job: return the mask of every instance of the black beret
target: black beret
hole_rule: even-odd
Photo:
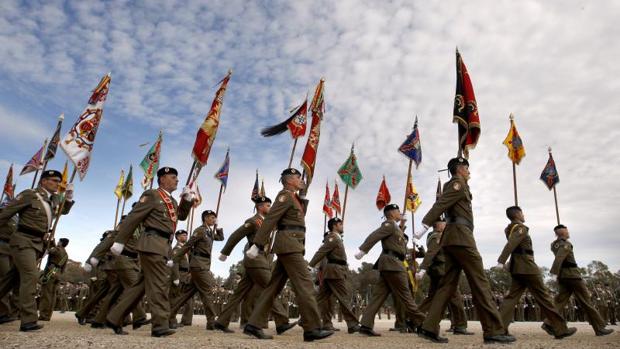
[[[282,171],[281,176],[290,175],[301,175],[301,174],[298,169],[292,168],[288,168]]]
[[[175,232],[175,236],[181,235],[182,234],[186,234],[186,235],[188,234],[186,230],[179,230]]]
[[[395,210],[400,210],[398,205],[396,204],[389,204],[385,206],[383,211],[385,215],[388,211]]]
[[[335,224],[343,222],[342,219],[335,217],[330,219],[327,224],[329,230],[331,230],[334,226]]]
[[[453,158],[450,160],[449,161],[447,166],[450,171],[458,165],[462,165],[469,166],[468,160],[462,157],[456,157],[458,158]]]
[[[60,238],[59,241],[63,246],[65,246],[69,243],[69,239],[67,238]]]
[[[157,177],[161,177],[165,175],[170,174],[178,175],[178,171],[174,168],[170,167],[162,167],[164,168],[160,168],[157,172]]]
[[[558,225],[554,227],[554,231],[556,231],[560,229],[567,229],[567,227],[565,225],[561,224]]]
[[[41,174],[41,179],[56,177],[62,180],[62,173],[58,171],[54,170],[47,170]]]
[[[259,196],[252,199],[252,200],[256,205],[264,203],[272,203],[272,201],[270,198],[266,197]]]
[[[210,210],[206,210],[202,212],[202,219],[203,219],[208,216],[211,215],[217,217],[217,215],[214,211]]]

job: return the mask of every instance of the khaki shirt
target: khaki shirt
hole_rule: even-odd
[[[473,215],[471,202],[472,198],[467,182],[463,178],[455,176],[449,181],[444,184],[443,193],[424,217],[422,223],[431,227],[444,212],[447,218],[457,218],[469,223],[467,224],[448,223],[443,233],[442,242],[442,246],[460,246],[477,247],[473,233]]]
[[[511,274],[524,274],[529,275],[536,274],[540,274],[540,270],[535,262],[533,254],[533,246],[528,227],[518,222],[512,222],[506,227],[505,231],[507,242],[498,259],[498,262],[505,265],[510,255],[510,260],[508,268]],[[532,254],[528,254],[527,251],[531,251]]]
[[[330,232],[325,238],[323,243],[319,249],[314,255],[309,263],[309,267],[314,267],[322,261],[324,260],[328,262],[321,267],[323,279],[345,279],[347,276],[348,268],[346,264],[347,258],[344,245],[340,234],[335,232]],[[333,262],[343,262],[345,265],[339,264]]]
[[[17,228],[18,217],[15,216],[9,219],[7,223],[1,226],[0,227],[0,255],[11,255],[11,250],[9,244],[11,238],[13,234]],[[0,208],[0,212],[3,210]]]
[[[573,246],[568,240],[558,239],[551,244],[551,249],[555,256],[555,258],[551,268],[550,273],[556,275],[560,278],[571,279],[582,279],[581,274],[578,267],[562,267],[562,263],[572,263],[576,266],[576,261],[573,252]]]
[[[380,227],[370,234],[358,249],[366,253],[378,242],[381,241],[383,251],[389,250],[397,253],[405,257],[407,253],[406,241],[404,234],[395,221],[385,221]],[[380,271],[406,271],[403,262],[396,257],[395,256],[382,253],[374,266]]]
[[[213,228],[202,225],[195,229],[191,237],[184,246],[179,249],[174,255],[173,259],[177,258],[181,254],[186,254],[190,250],[190,260],[189,267],[194,268],[210,270],[211,260],[212,256],[211,256],[213,241],[220,241],[224,240],[224,235],[223,231],[220,227],[214,231]]]
[[[178,222],[186,219],[192,206],[192,202],[186,200],[182,200],[179,206],[176,200],[161,189],[153,190],[146,190],[131,211],[118,226],[118,234],[115,241],[126,245],[140,224],[144,225],[144,231],[140,236],[136,247],[136,251],[161,255],[165,257],[169,257],[171,253],[171,242]],[[177,220],[173,221],[170,216],[167,206],[160,195],[160,191],[171,200]],[[167,239],[149,230],[154,229],[169,234]]]
[[[245,256],[245,252],[250,247],[258,229],[263,223],[263,219],[258,213],[256,215],[246,220],[245,223],[232,233],[228,239],[225,245],[221,250],[221,254],[229,256],[236,245],[244,238],[246,238],[247,242],[243,249],[244,253],[243,266],[247,269],[255,268],[260,269],[270,269],[271,260],[263,251],[254,259]]]
[[[427,237],[427,250],[423,260],[420,266],[420,269],[426,269],[430,274],[437,275],[444,275],[445,273],[444,262],[445,264],[445,258],[441,249],[441,233],[433,231]]]
[[[278,226],[296,226],[305,228],[305,217],[308,201],[300,198],[297,194],[289,190],[283,189],[278,194],[274,203],[254,238],[253,243],[264,248],[268,248],[269,240],[271,232],[278,228]],[[279,254],[294,253],[305,253],[305,232],[287,229],[277,231],[271,253]]]
[[[190,279],[189,266],[189,260],[188,253],[184,253],[180,252],[182,248],[185,244],[177,242],[172,250],[174,265],[173,267],[171,280],[179,280],[183,283],[189,283]]]

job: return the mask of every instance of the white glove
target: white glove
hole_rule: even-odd
[[[419,271],[415,274],[416,281],[417,279],[418,281],[422,279],[426,273],[427,272],[423,269]]]
[[[423,229],[420,231],[414,234],[414,239],[419,240],[423,237],[430,227],[424,224],[423,225]]]
[[[195,189],[196,188],[191,188],[188,186],[187,186],[183,188],[183,190],[181,196],[184,200],[192,202],[197,196],[197,193]]]
[[[68,201],[72,201],[74,192],[74,185],[73,183],[69,183],[66,188],[65,195],[65,199]]]
[[[363,251],[360,250],[354,255],[356,259],[360,260],[362,257],[366,255],[367,254]]]
[[[173,281],[173,283],[175,286],[179,286],[180,282],[180,281],[181,280],[177,279]]]
[[[97,266],[99,262],[99,260],[97,258],[93,257],[92,256],[89,260],[89,264],[92,266]]]
[[[255,245],[253,244],[245,253],[247,257],[251,259],[255,259],[258,256],[259,252],[259,248]]]
[[[226,261],[226,260],[228,256],[224,255],[225,254],[220,254],[219,258],[218,259],[223,262]]]
[[[111,246],[110,250],[112,253],[113,254],[117,256],[121,255],[125,245],[121,243],[116,242]]]
[[[174,266],[174,264],[173,260],[167,260],[166,262],[166,266],[170,267],[170,268]]]
[[[83,268],[85,271],[90,273],[92,271],[92,267],[91,264],[87,263],[85,263]]]
[[[501,263],[498,263],[497,265],[492,268],[494,269],[498,269],[500,270],[505,268],[505,265]]]

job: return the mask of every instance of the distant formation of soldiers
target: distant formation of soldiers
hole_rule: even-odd
[[[510,272],[511,284],[508,293],[493,289],[484,271],[473,233],[474,228],[467,159],[459,157],[450,160],[447,167],[453,177],[444,185],[443,192],[423,219],[423,230],[414,234],[418,241],[429,231],[426,251],[419,249],[415,257],[407,246],[406,221],[397,204],[388,204],[384,209],[385,220],[361,244],[354,258],[361,259],[380,243],[381,253],[374,266],[377,272],[376,281],[364,295],[349,287],[346,281],[349,270],[345,249],[343,221],[339,218],[331,218],[321,246],[308,262],[304,259],[306,236],[306,186],[299,171],[293,168],[284,169],[281,176],[282,189],[273,200],[260,196],[254,199],[256,213],[247,219],[226,239],[224,231],[218,227],[217,213],[208,209],[201,214],[202,224],[192,232],[177,229],[178,222],[185,219],[197,199],[197,193],[190,187],[183,188],[179,203],[172,195],[178,186],[177,170],[165,166],[157,172],[158,189],[146,190],[114,230],[106,231],[87,259],[84,268],[91,276],[87,284],[62,281],[62,275],[68,262],[67,239],[56,240],[48,235],[55,216],[68,213],[74,204],[72,188],[65,193],[65,204],[60,206],[57,191],[62,175],[57,171],[45,171],[36,189],[24,191],[0,210],[0,324],[20,319],[20,331],[33,331],[44,327],[39,321],[51,321],[53,310],[74,311],[78,324],[111,329],[116,335],[126,335],[125,326],[131,325],[134,330],[150,324],[152,337],[170,336],[181,326],[191,326],[194,314],[205,314],[207,321],[206,329],[232,333],[230,323],[238,320],[244,333],[259,339],[273,339],[264,330],[273,319],[278,336],[296,326],[303,327],[303,341],[322,340],[339,331],[333,324],[334,319],[345,322],[349,334],[380,336],[373,328],[375,317],[396,315],[394,330],[413,333],[424,339],[440,343],[449,341],[439,333],[439,322],[449,314],[452,335],[473,335],[467,328],[467,319],[482,322],[484,343],[508,343],[516,341],[508,329],[512,321],[543,321],[542,330],[559,340],[576,332],[567,322],[588,320],[597,336],[612,333],[607,324],[616,324],[618,313],[618,292],[607,285],[589,284],[583,279],[576,263],[568,229],[564,224],[553,228],[557,239],[550,245],[555,257],[551,273],[557,277],[558,292],[554,297],[544,283],[540,269],[535,262],[531,239],[522,209],[516,205],[507,209],[506,244],[499,256],[497,268]],[[239,242],[245,241],[243,265],[228,289],[224,288],[212,274],[213,242],[225,240],[218,259],[224,262]],[[428,295],[419,305],[415,302],[418,283],[426,276],[431,280]],[[468,279],[470,292],[462,293],[458,286],[462,273]],[[38,265],[45,254],[48,262],[41,273]],[[424,258],[419,265],[414,258]],[[386,302],[391,294],[393,303]]]

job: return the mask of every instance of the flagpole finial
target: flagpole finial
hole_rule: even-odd
[[[514,116],[513,113],[510,113],[509,118],[509,120],[513,121],[514,120]]]
[[[230,67],[227,74],[230,75],[233,73],[233,69],[231,68]]]
[[[58,118],[60,121],[64,120],[64,113],[61,113]]]
[[[323,82],[325,81],[325,77],[321,77],[320,81]]]
[[[111,78],[111,71],[107,73],[107,75],[110,79]]]
[[[552,153],[552,149],[550,145],[548,148],[548,152],[551,153]]]

